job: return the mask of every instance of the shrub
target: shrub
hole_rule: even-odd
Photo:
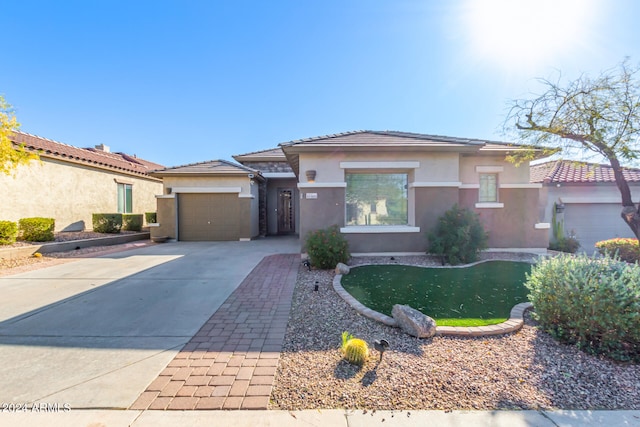
[[[637,239],[631,238],[616,238],[612,239],[596,242],[595,246],[599,253],[603,255],[608,254],[612,256],[617,255],[621,260],[632,263],[640,261],[640,246]]]
[[[354,337],[346,331],[342,333],[342,349],[345,359],[350,363],[362,366],[369,356],[369,349],[366,341]]]
[[[476,261],[481,250],[485,249],[487,245],[488,236],[481,223],[477,214],[467,209],[461,209],[456,205],[439,218],[438,223],[428,235],[429,245],[428,253],[438,255],[442,257],[442,263],[448,262],[453,265],[463,263],[468,263]]]
[[[119,233],[122,227],[123,221],[123,215],[119,213],[99,213],[97,214],[92,214],[93,231],[101,233],[106,233],[115,234]]]
[[[122,230],[131,231],[141,231],[143,223],[143,214],[122,214]]]
[[[572,237],[566,237],[555,240],[557,241],[549,243],[549,249],[552,250],[568,253],[576,253],[576,252],[580,246],[579,242],[576,238]]]
[[[348,243],[344,237],[339,231],[338,226],[334,225],[326,229],[318,230],[310,232],[307,236],[305,245],[311,264],[316,267],[322,269],[329,269],[333,268],[339,263],[345,263],[349,260],[350,256],[348,247]]]
[[[156,212],[146,212],[145,215],[145,219],[147,224],[154,223],[158,222],[157,221],[157,216]]]
[[[28,241],[38,242],[53,241],[54,239],[55,220],[51,218],[32,217],[34,218],[24,218],[19,220],[19,234],[21,239]]]
[[[18,226],[16,222],[10,221],[0,221],[0,245],[9,245],[15,243],[17,238],[18,232]]]
[[[530,291],[529,299],[533,303],[535,310],[534,314],[542,328],[561,341],[574,344],[587,352],[603,354],[617,360],[631,360],[640,361],[640,267],[636,264],[629,264],[608,256],[601,258],[582,255],[564,255],[544,260],[533,266],[525,284]]]

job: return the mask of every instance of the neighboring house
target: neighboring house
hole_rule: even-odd
[[[556,219],[564,222],[565,236],[575,236],[581,244],[580,252],[594,253],[594,246],[597,241],[618,237],[635,237],[620,215],[622,209],[620,192],[615,182],[613,170],[609,165],[605,165],[564,160],[555,160],[531,166],[531,183],[542,183],[547,203],[544,216],[551,222],[554,208],[558,205]],[[640,197],[640,169],[626,168],[623,172],[631,190],[633,200],[637,203]],[[550,238],[554,238],[550,229]]]
[[[165,191],[158,199],[158,220],[160,228],[151,232],[183,240],[244,240],[266,234],[297,233],[303,241],[308,232],[336,224],[347,238],[353,253],[423,253],[427,247],[426,233],[436,225],[438,218],[455,204],[477,211],[489,235],[489,247],[505,249],[545,250],[548,244],[548,224],[542,223],[546,201],[540,198],[541,184],[529,182],[529,166],[517,167],[505,160],[505,155],[521,149],[517,145],[477,140],[397,132],[356,131],[283,143],[280,148],[234,156],[241,165],[223,161],[216,161],[165,169],[151,175],[163,178]],[[221,221],[231,221],[238,232],[221,235],[222,231],[198,234],[195,230],[212,226]],[[194,217],[208,217],[197,227],[193,225]],[[219,205],[235,205],[231,212],[225,212]]]
[[[155,195],[162,191],[161,179],[149,176],[149,172],[164,166],[121,153],[111,153],[108,146],[100,145],[95,148],[80,148],[21,132],[15,132],[11,138],[16,146],[24,146],[26,150],[39,153],[40,160],[33,160],[27,165],[21,165],[11,175],[0,175],[0,183],[5,199],[0,216],[0,220],[16,221],[28,217],[47,217],[55,219],[56,231],[80,231],[92,228],[92,213],[133,213],[156,212]]]

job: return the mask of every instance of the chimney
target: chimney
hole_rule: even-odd
[[[110,152],[110,147],[104,144],[98,144],[100,145],[95,145],[95,148],[98,150],[108,153]]]

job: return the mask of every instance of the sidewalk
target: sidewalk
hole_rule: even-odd
[[[432,426],[441,427],[530,427],[575,427],[631,427],[640,426],[640,411],[454,411],[450,412],[438,411],[401,411],[325,410],[287,411],[165,411],[71,410],[70,412],[52,413],[0,413],[0,426],[35,426],[46,425],[50,427],[89,426],[113,426],[154,427],[175,426],[188,427],[192,426],[277,427],[315,426],[320,427],[366,427],[374,425],[397,427]]]

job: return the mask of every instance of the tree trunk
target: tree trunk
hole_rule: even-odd
[[[630,228],[636,237],[636,238],[640,240],[640,205],[637,210],[636,207],[632,200],[630,188],[624,176],[619,162],[617,158],[610,158],[611,167],[613,168],[615,180],[621,194],[622,204],[623,207],[621,213],[621,217]]]

